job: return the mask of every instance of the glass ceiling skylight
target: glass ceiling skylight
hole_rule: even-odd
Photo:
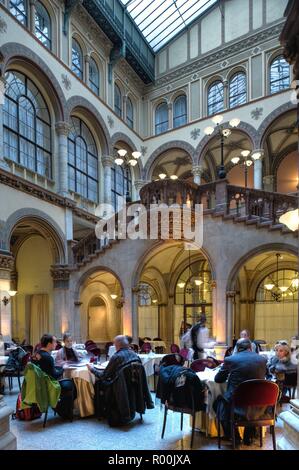
[[[158,50],[174,37],[178,33],[210,7],[219,0],[120,0],[126,6],[127,10],[151,47],[156,51]]]

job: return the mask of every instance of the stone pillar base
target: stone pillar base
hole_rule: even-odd
[[[284,428],[283,437],[277,442],[277,446],[279,450],[299,450],[299,399],[290,400],[291,410],[283,412],[278,416],[282,419],[284,424]]]
[[[6,405],[2,397],[0,395],[0,451],[5,450],[17,450],[17,443],[16,438],[10,430],[10,417],[13,411],[13,410]]]

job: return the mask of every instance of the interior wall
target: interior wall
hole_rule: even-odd
[[[49,332],[53,331],[54,324],[53,313],[53,282],[50,272],[50,268],[53,263],[52,253],[49,244],[45,239],[38,235],[32,236],[23,243],[18,253],[16,261],[16,268],[18,275],[18,289],[17,294],[13,300],[13,307],[12,318],[13,328],[12,335],[19,337],[22,341],[25,337],[28,341],[30,337],[29,324],[30,326],[30,299],[33,294],[47,294],[49,298]]]
[[[293,193],[297,191],[297,186],[299,182],[298,156],[298,152],[294,151],[286,156],[283,160],[279,166],[277,173],[277,192],[284,193]]]

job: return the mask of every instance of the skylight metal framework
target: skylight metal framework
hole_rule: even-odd
[[[139,29],[149,44],[155,52],[161,48],[199,16],[216,3],[219,0],[120,0],[125,7]]]

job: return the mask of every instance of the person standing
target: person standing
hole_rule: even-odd
[[[200,359],[204,358],[204,348],[209,346],[209,330],[206,326],[206,318],[205,314],[201,314],[199,318],[199,322],[194,325],[191,329],[190,334],[192,348],[194,351],[193,360]]]

